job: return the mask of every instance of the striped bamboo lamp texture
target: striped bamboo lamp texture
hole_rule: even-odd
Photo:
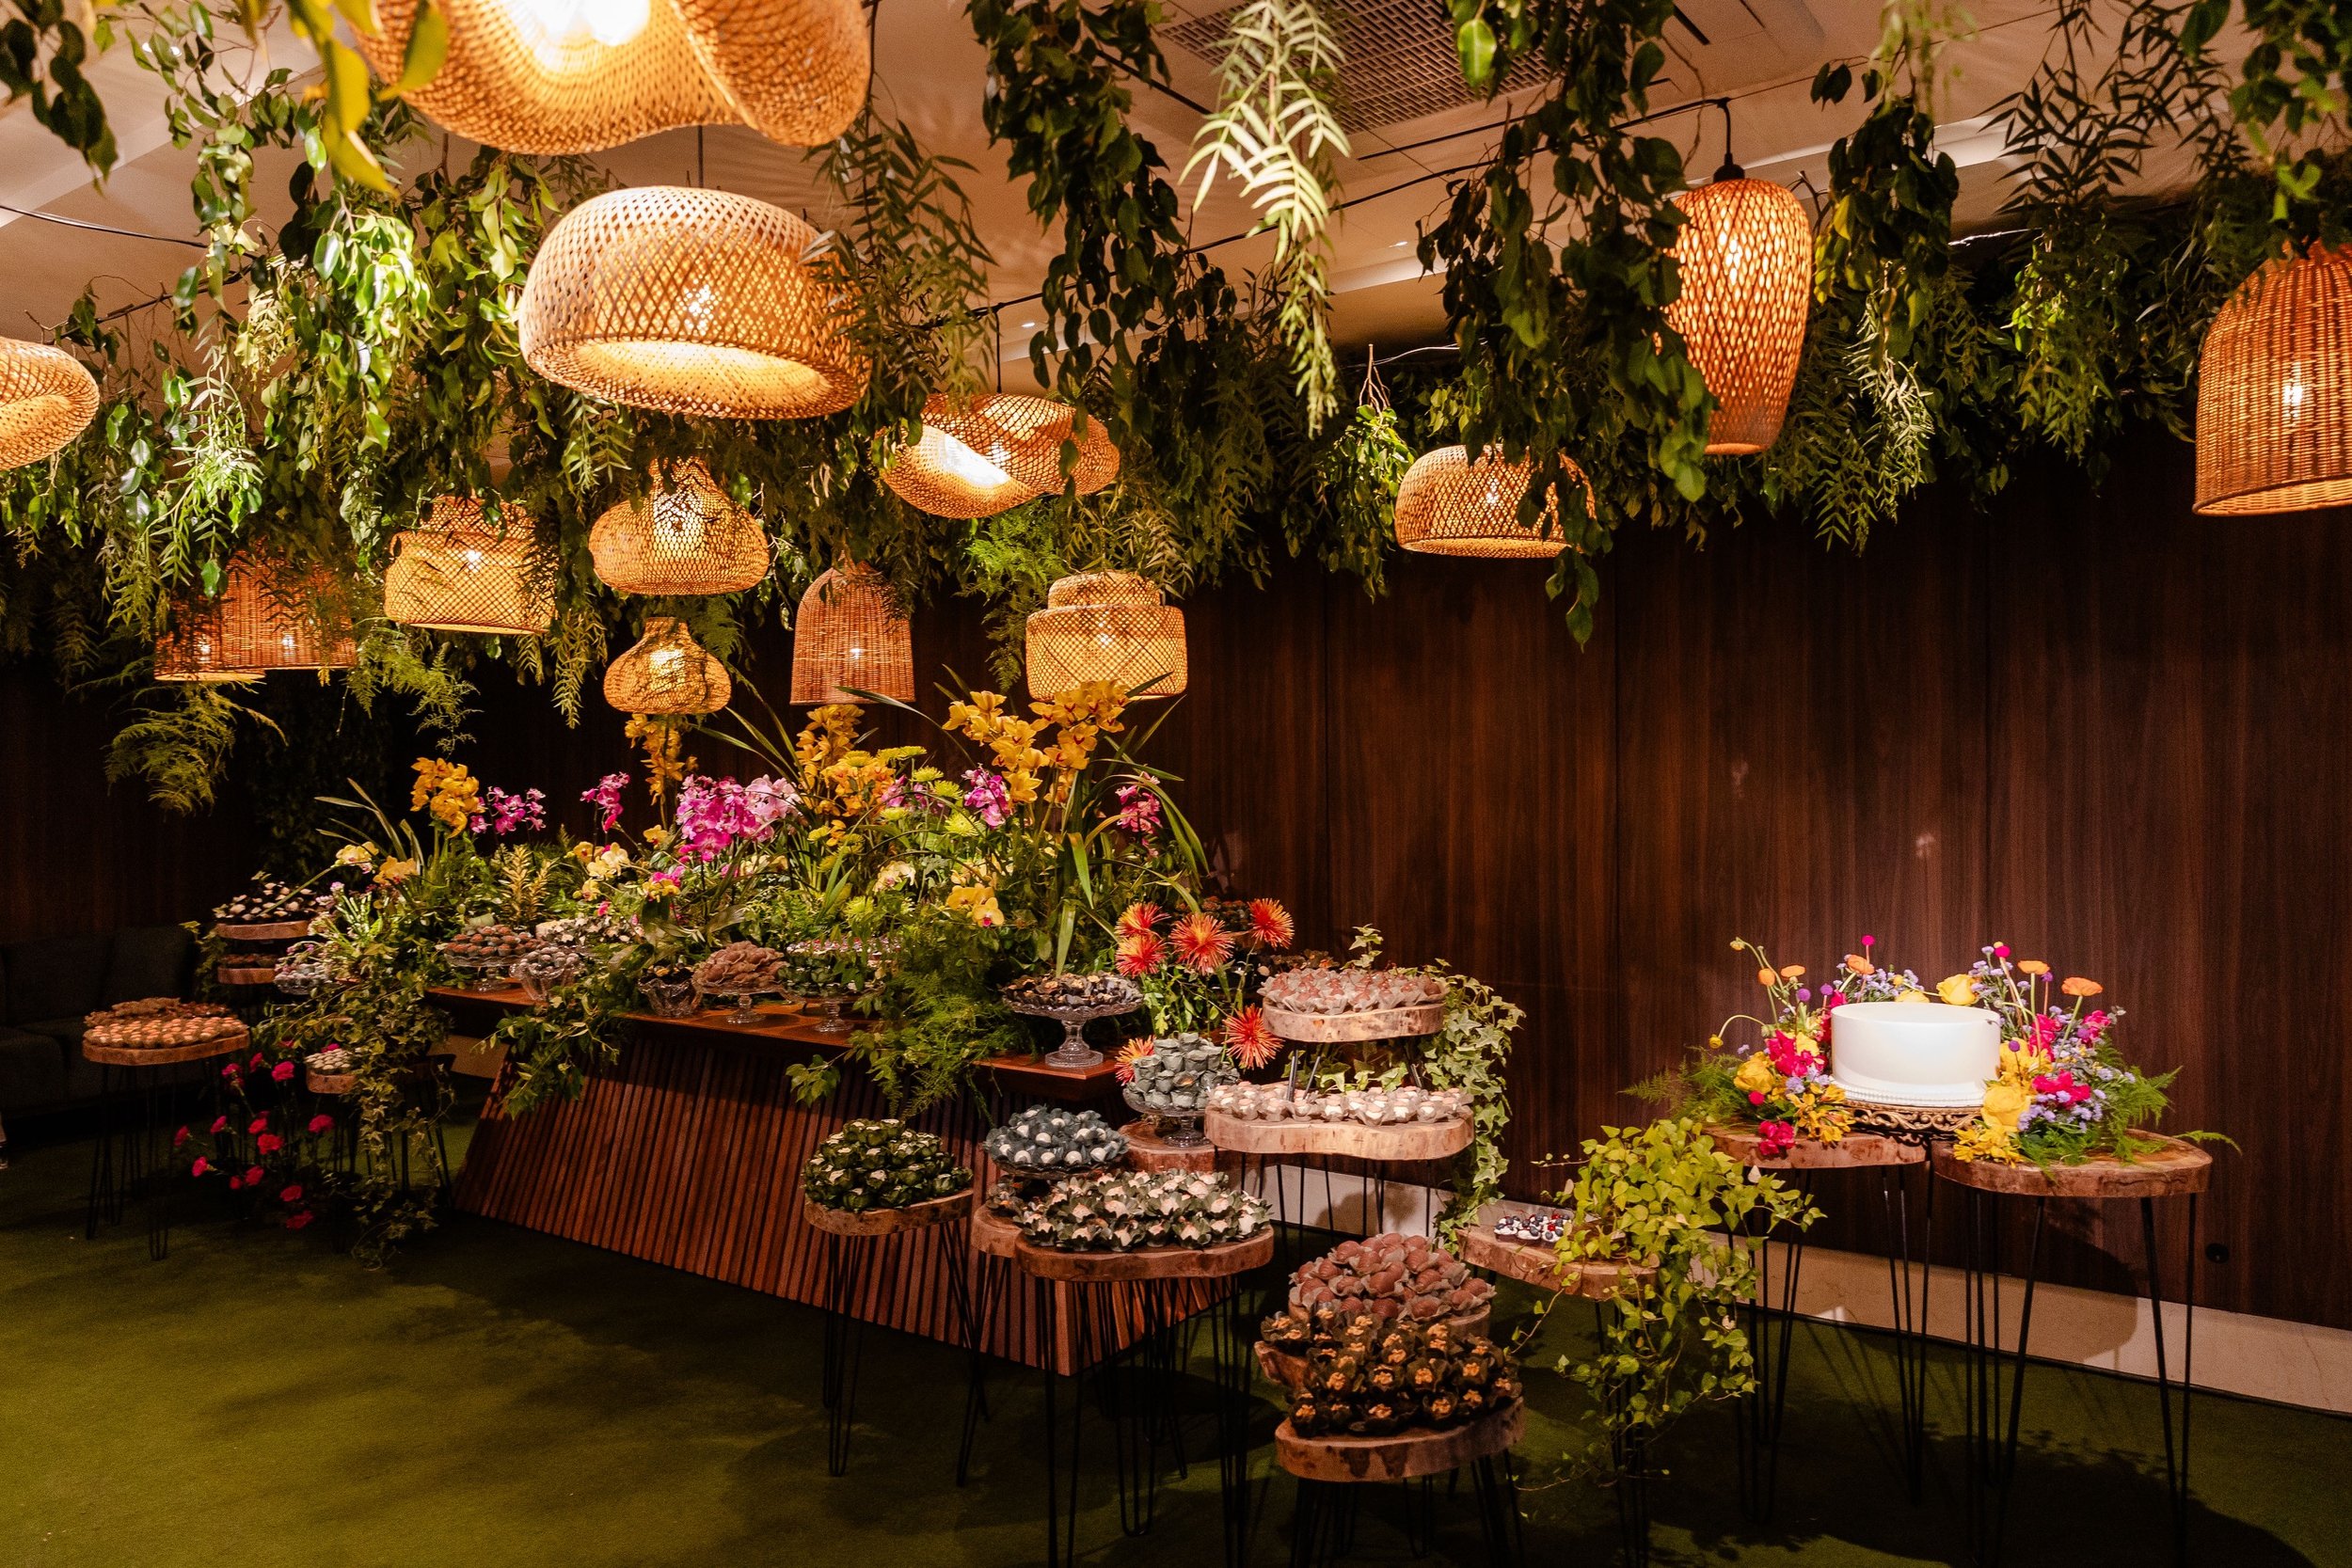
[[[1494,559],[1534,559],[1557,557],[1567,546],[1557,529],[1557,497],[1549,498],[1536,528],[1521,523],[1518,513],[1532,475],[1532,465],[1488,451],[1473,462],[1462,445],[1436,449],[1416,460],[1400,483],[1395,505],[1395,531],[1400,546],[1415,552]],[[1581,469],[1566,462],[1566,472],[1581,479]]]
[[[612,191],[581,204],[555,224],[531,264],[518,309],[518,336],[524,359],[540,375],[592,396],[688,417],[759,420],[813,417],[840,411],[861,396],[870,370],[845,335],[851,309],[836,265],[808,223],[769,203],[716,190],[655,186]]]
[[[805,705],[864,702],[861,691],[907,702],[914,700],[911,626],[895,609],[885,580],[869,567],[855,564],[823,573],[801,598],[795,618],[789,702]]]
[[[1164,603],[1162,593],[1147,579],[1127,572],[1106,571],[1068,576],[1050,586],[1046,608],[1028,616],[1025,628],[1026,681],[1032,698],[1049,698],[1085,682],[1106,681],[1140,698],[1173,697],[1187,689],[1188,654],[1183,611]]]
[[[676,0],[693,53],[737,116],[770,138],[789,145],[811,146],[832,141],[850,127],[865,104],[870,71],[869,38],[865,12],[856,0]]]
[[[1101,420],[1089,419],[1076,436],[1077,461],[1067,480],[1061,467],[1062,448],[1071,441],[1075,417],[1068,404],[1024,394],[982,394],[961,404],[938,394],[927,401],[921,440],[900,452],[883,471],[884,479],[907,503],[930,515],[958,518],[989,516],[1042,495],[1060,495],[1069,483],[1081,495],[1100,491],[1117,476],[1120,455]]]
[[[1675,246],[1681,293],[1667,311],[1668,320],[1684,338],[1689,357],[1716,401],[1707,450],[1710,454],[1749,454],[1770,448],[1780,433],[1802,355],[1812,288],[1812,233],[1804,208],[1793,192],[1775,182],[1746,179],[1728,165],[1723,176],[1678,199],[1686,219]]]
[[[89,372],[72,356],[51,346],[0,338],[0,469],[22,467],[49,458],[82,433],[95,415],[99,399],[96,384]]]
[[[768,575],[772,552],[761,522],[734,500],[699,458],[656,466],[645,501],[623,500],[603,514],[591,531],[590,548],[596,577],[621,593],[645,595],[729,594],[753,588]]]
[[[259,679],[262,670],[237,667],[227,660],[220,599],[192,593],[172,601],[168,627],[157,642],[151,677],[158,682],[181,684],[214,684]]]
[[[674,617],[647,617],[644,637],[615,659],[606,672],[602,688],[609,705],[629,714],[662,716],[698,716],[719,711],[732,699],[731,680],[723,664],[695,641],[686,625]]]
[[[243,555],[229,566],[220,601],[221,632],[227,662],[236,667],[258,670],[318,671],[352,668],[358,657],[347,618],[333,608],[334,582],[323,568],[302,571]]]
[[[442,67],[426,85],[402,95],[421,113],[453,133],[489,147],[535,155],[583,153],[614,147],[658,132],[697,124],[733,123],[740,119],[696,56],[683,20],[670,0],[434,0],[448,25],[448,49]],[[375,33],[353,32],[356,44],[380,79],[399,80],[421,0],[377,0]]]
[[[532,558],[534,540],[530,527],[516,518],[510,532],[488,521],[479,499],[445,496],[434,501],[425,528],[397,533],[385,581],[385,615],[395,623],[445,631],[501,635],[537,636],[546,633],[553,620],[553,588]]]
[[[2208,329],[2200,355],[2196,451],[2196,511],[2225,515],[2291,512],[2352,504],[2352,250],[2314,248],[2307,256],[2269,261],[2235,291]]]

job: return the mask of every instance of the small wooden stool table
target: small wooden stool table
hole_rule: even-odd
[[[1934,1175],[1968,1190],[1967,1268],[1963,1288],[1969,1342],[1967,1382],[1968,1503],[1971,1544],[1978,1561],[1991,1568],[2001,1557],[2009,1493],[2020,1437],[2023,1390],[2042,1233],[2050,1200],[2139,1201],[2156,1355],[2156,1376],[2176,1560],[2188,1563],[2189,1410],[2192,1383],[2194,1287],[2199,1196],[2209,1187],[2212,1157],[2182,1138],[2149,1136],[2149,1147],[2129,1162],[2103,1155],[2078,1164],[2048,1166],[1956,1159],[1948,1145],[1937,1145],[1932,1155]],[[2182,1296],[2185,1312],[2177,1438],[2166,1336],[2154,1207],[2158,1198],[2187,1199]],[[2003,1197],[2026,1197],[2033,1202],[2033,1220],[2008,1389],[2002,1388],[1998,1202]]]
[[[880,1303],[895,1300],[906,1248],[883,1243],[963,1223],[973,1213],[975,1191],[968,1187],[961,1192],[911,1205],[854,1212],[820,1206],[803,1196],[803,1218],[824,1236],[825,1307],[821,1394],[828,1423],[827,1473],[837,1478],[847,1470],[866,1322],[855,1309],[862,1284],[873,1289]],[[978,1338],[969,1281],[969,1246],[961,1231],[942,1230],[950,1298],[966,1347],[977,1346]],[[882,1249],[885,1268],[877,1278],[872,1268],[876,1247]]]
[[[131,1190],[145,1187],[148,1203],[150,1258],[157,1262],[168,1256],[170,1223],[169,1191],[172,1184],[172,1147],[161,1130],[167,1117],[160,1117],[176,1075],[165,1069],[237,1055],[250,1047],[250,1033],[241,1025],[230,1033],[192,1044],[151,1047],[99,1044],[85,1038],[80,1046],[85,1058],[100,1066],[100,1137],[94,1147],[86,1216],[86,1239],[94,1239],[102,1222],[119,1221]],[[140,1105],[139,1127],[127,1136],[118,1163],[119,1070],[128,1079],[135,1073]]]
[[[1482,1527],[1490,1561],[1501,1568],[1517,1560],[1516,1502],[1507,1469],[1497,1462],[1525,1434],[1524,1401],[1518,1401],[1466,1426],[1440,1431],[1410,1431],[1388,1436],[1300,1436],[1286,1418],[1276,1430],[1277,1462],[1298,1481],[1298,1499],[1292,1544],[1293,1568],[1312,1568],[1338,1561],[1350,1544],[1341,1488],[1363,1482],[1406,1481],[1453,1472],[1467,1465],[1472,1468]]]
[[[1122,1297],[1142,1329],[1134,1343],[1150,1353],[1181,1321],[1179,1289],[1204,1281],[1228,1281],[1272,1261],[1277,1238],[1271,1225],[1250,1238],[1202,1248],[1159,1248],[1122,1252],[1061,1251],[1015,1240],[1011,1261],[1033,1281],[1045,1348],[1048,1568],[1073,1561],[1086,1380],[1105,1375],[1122,1354],[1118,1310]],[[1247,1555],[1249,1522],[1248,1426],[1251,1334],[1234,1321],[1229,1292],[1205,1307],[1216,1372],[1220,1483],[1227,1568],[1240,1568]],[[1174,1410],[1163,1407],[1165,1375],[1146,1375],[1142,1409],[1114,1401],[1111,1413],[1122,1533],[1147,1533],[1152,1522],[1162,1432],[1174,1425]],[[1060,1462],[1061,1431],[1057,1388],[1062,1362],[1061,1288],[1068,1287],[1074,1313],[1066,1513]]]
[[[1851,1131],[1833,1144],[1801,1137],[1778,1156],[1762,1154],[1760,1133],[1755,1128],[1717,1126],[1708,1132],[1720,1149],[1747,1167],[1791,1175],[1798,1193],[1810,1199],[1818,1171],[1871,1169],[1880,1172],[1882,1219],[1886,1230],[1904,1475],[1912,1501],[1919,1500],[1924,1472],[1929,1243],[1931,1239],[1933,1181],[1924,1181],[1926,1210],[1918,1256],[1922,1268],[1915,1298],[1909,1222],[1909,1170],[1927,1168],[1929,1156],[1924,1142],[1862,1130]],[[1740,1402],[1739,1449],[1741,1508],[1753,1520],[1768,1520],[1774,1508],[1789,1351],[1804,1252],[1803,1231],[1793,1237],[1779,1287],[1777,1336],[1765,1320],[1772,1291],[1769,1229],[1751,1229],[1759,1243],[1756,1296],[1744,1308],[1755,1366],[1755,1387]]]

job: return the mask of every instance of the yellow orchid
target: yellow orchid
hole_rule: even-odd
[[[419,863],[414,859],[389,858],[376,869],[375,879],[380,884],[394,885],[414,875],[419,868]]]

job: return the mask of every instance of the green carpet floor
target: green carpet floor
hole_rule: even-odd
[[[0,1568],[302,1568],[464,1563],[510,1568],[699,1565],[1012,1565],[1042,1560],[1041,1398],[1036,1374],[1001,1374],[976,1476],[960,1490],[950,1474],[963,1367],[945,1346],[881,1333],[869,1337],[855,1451],[846,1479],[826,1478],[818,1390],[820,1318],[814,1310],[492,1223],[458,1217],[380,1273],[360,1270],[326,1237],[212,1220],[181,1227],[167,1260],[151,1264],[136,1223],[81,1239],[87,1145],[24,1146],[0,1181]],[[1710,1411],[1679,1430],[1655,1503],[1659,1561],[1851,1565],[1961,1562],[1956,1357],[1935,1367],[1936,1436],[1926,1501],[1911,1506],[1894,1477],[1891,1364],[1874,1338],[1805,1323],[1798,1329],[1776,1523],[1748,1525],[1736,1509],[1729,1416]],[[2160,1436],[2148,1386],[2101,1375],[2038,1368],[2030,1378],[2008,1560],[2018,1565],[2167,1562]],[[2240,1567],[2352,1563],[2352,1420],[2206,1396],[2195,1410],[2195,1561]],[[1613,1507],[1589,1483],[1541,1480],[1574,1403],[1562,1381],[1536,1370],[1524,1465],[1531,1565],[1614,1561]],[[1165,1491],[1152,1535],[1121,1539],[1100,1450],[1079,1530],[1082,1559],[1103,1564],[1216,1564],[1219,1541],[1214,1457]],[[1267,1479],[1272,1403],[1261,1410],[1255,1562],[1287,1561],[1290,1482]],[[1369,1497],[1352,1561],[1404,1561],[1400,1493]],[[1483,1561],[1468,1487],[1437,1500],[1438,1564]]]

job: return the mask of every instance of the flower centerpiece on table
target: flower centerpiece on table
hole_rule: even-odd
[[[1114,922],[1114,961],[1117,972],[1139,983],[1156,1033],[1164,1036],[1190,1033],[1217,1033],[1244,1070],[1258,1070],[1272,1062],[1283,1044],[1266,1026],[1258,1005],[1245,1001],[1249,979],[1248,956],[1287,950],[1295,934],[1293,919],[1279,900],[1262,897],[1244,901],[1206,899],[1168,910],[1148,899],[1130,904]]]
[[[1829,978],[1809,982],[1804,965],[1774,966],[1759,945],[1736,938],[1730,947],[1753,959],[1767,1000],[1761,1015],[1737,1014],[1725,1022],[1685,1067],[1640,1088],[1646,1097],[1669,1099],[1690,1107],[1714,1125],[1755,1125],[1758,1133],[1758,1153],[1779,1159],[1800,1137],[1834,1145],[1851,1130],[1853,1120],[1843,1088],[1831,1080],[1827,1049],[1832,1015],[1838,1006],[1865,1001],[1928,1000],[1915,973],[1886,968],[1874,959],[1875,937],[1864,935],[1859,952],[1847,954]],[[1733,1046],[1726,1038],[1739,1024],[1754,1024],[1759,1037],[1752,1045]]]
[[[2008,944],[1996,942],[1982,948],[1978,963],[1938,984],[1945,1002],[1985,1008],[2000,1019],[2002,1044],[1999,1072],[1986,1086],[1981,1116],[1955,1137],[1953,1154],[1961,1159],[2071,1165],[2100,1155],[2127,1161],[2153,1144],[2133,1134],[2158,1122],[2169,1106],[2166,1090],[2177,1070],[2149,1077],[2125,1060],[2113,1040],[2124,1010],[2097,1004],[2105,987],[2081,975],[2057,978],[2051,965],[2040,959],[2014,959]]]

